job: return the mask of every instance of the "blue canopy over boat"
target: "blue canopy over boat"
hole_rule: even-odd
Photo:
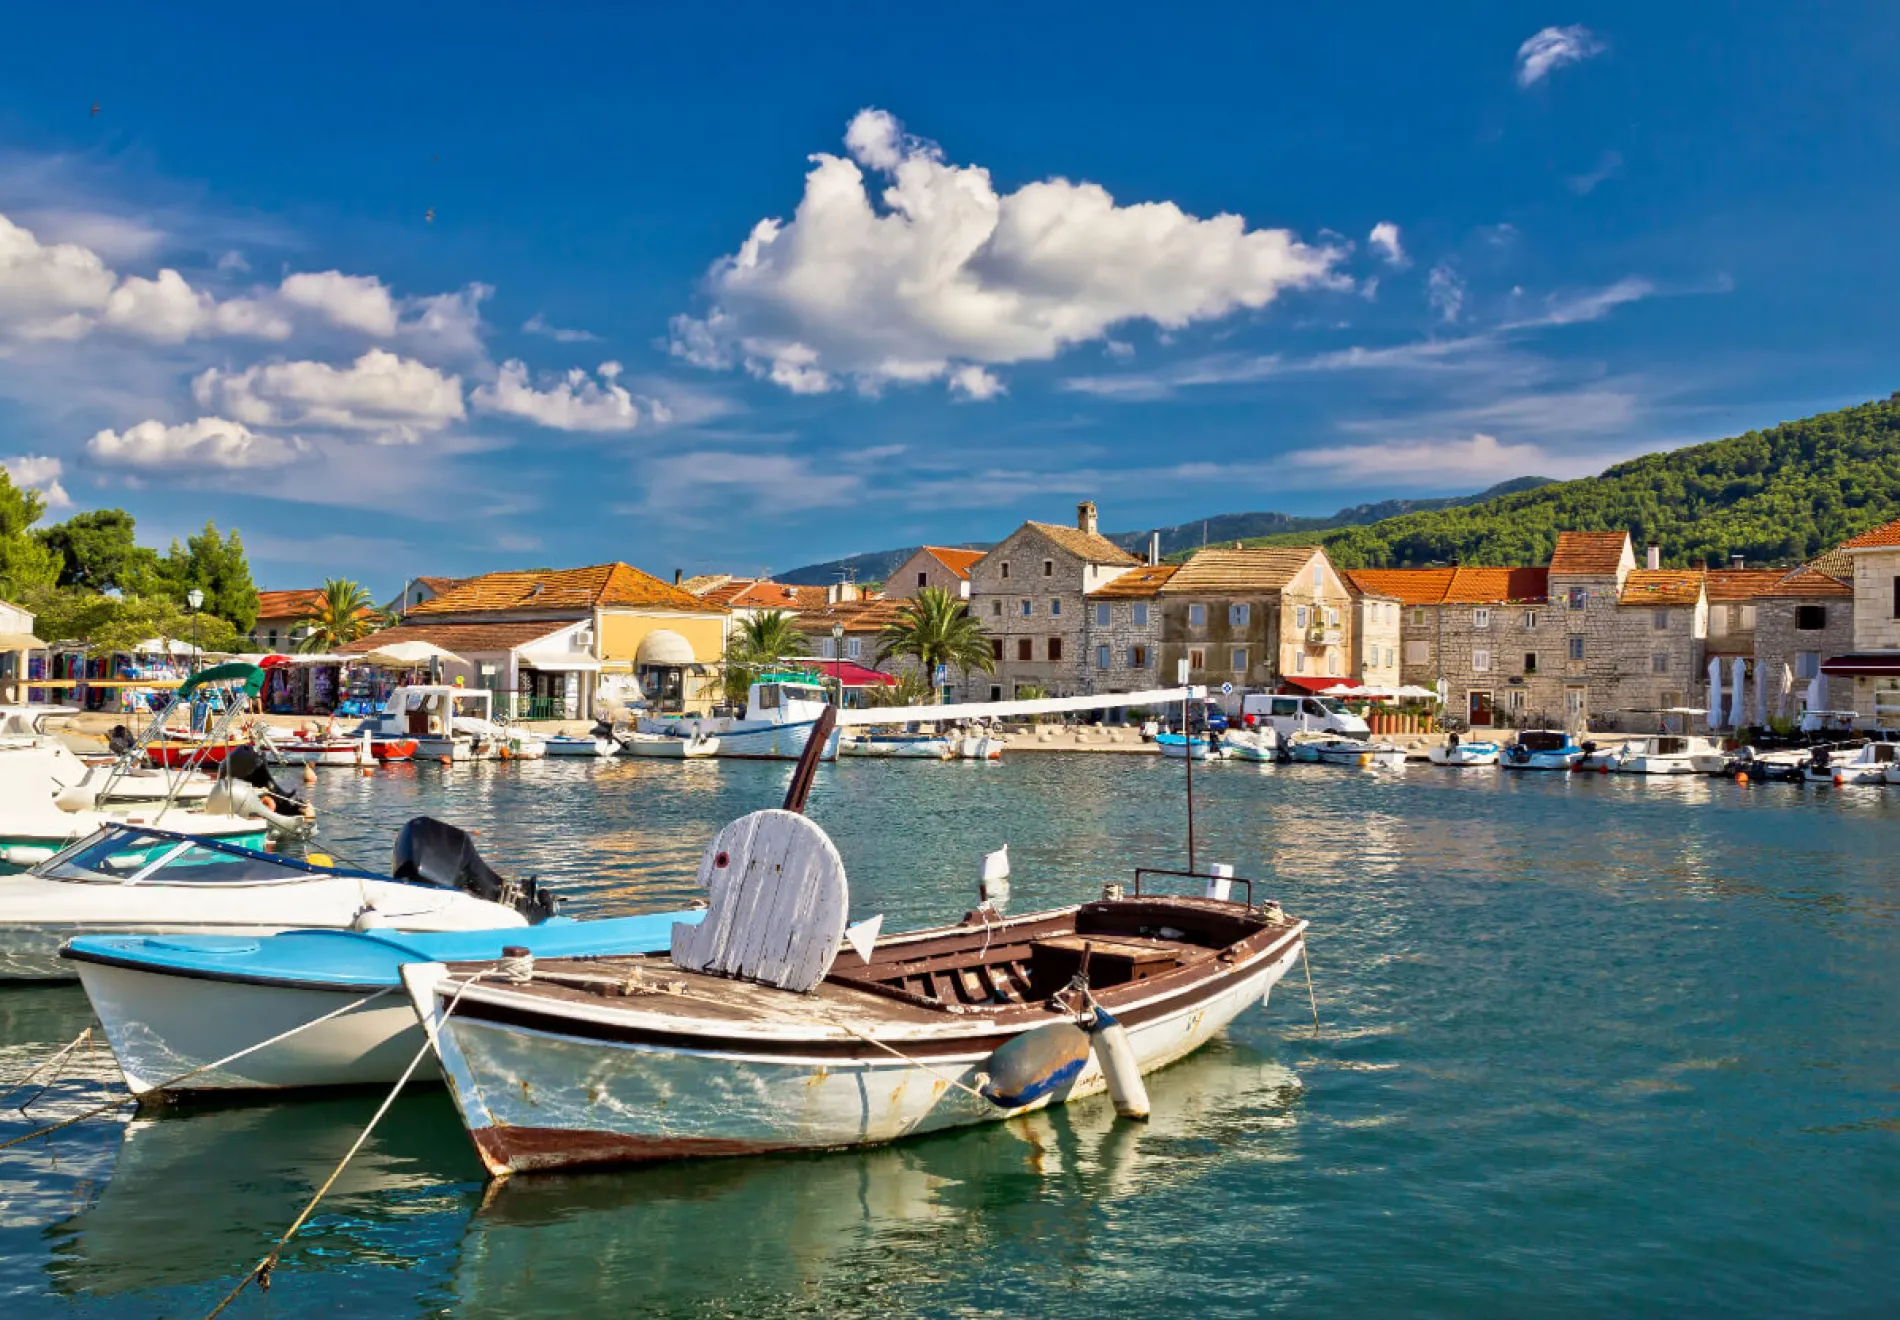
[[[535,926],[475,931],[416,933],[393,931],[297,930],[256,938],[211,935],[81,936],[68,942],[62,957],[197,978],[305,988],[370,989],[399,986],[401,966],[408,963],[479,961],[499,958],[504,947],[526,947],[535,957],[566,958],[663,952],[669,949],[674,923],[698,923],[704,915],[702,908],[625,917],[585,920],[554,918]]]

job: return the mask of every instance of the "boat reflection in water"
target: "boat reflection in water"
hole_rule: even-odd
[[[945,1261],[995,1249],[1019,1267],[1023,1241],[1084,1241],[1110,1200],[1155,1194],[1234,1174],[1237,1162],[1288,1160],[1301,1084],[1288,1068],[1250,1047],[1219,1039],[1189,1059],[1150,1076],[1152,1119],[1145,1124],[1120,1121],[1105,1095],[1006,1121],[880,1147],[832,1153],[698,1161],[508,1180],[492,1184],[461,1245],[449,1312],[482,1320],[595,1313],[602,1297],[639,1297],[641,1312],[659,1315],[710,1307],[723,1314],[898,1312],[934,1309],[926,1293],[894,1293],[945,1278]]]

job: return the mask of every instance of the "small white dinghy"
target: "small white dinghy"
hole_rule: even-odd
[[[680,759],[716,756],[720,743],[719,738],[693,732],[682,734],[635,732],[622,739],[622,749],[627,755],[665,759]]]
[[[1278,732],[1267,725],[1241,729],[1229,729],[1223,737],[1223,744],[1230,759],[1265,763],[1281,760],[1282,746]]]
[[[548,737],[545,741],[546,755],[550,757],[606,758],[616,755],[619,749],[619,743],[611,737],[598,735],[578,736],[562,734]]]
[[[1494,766],[1498,764],[1502,749],[1499,743],[1487,740],[1464,741],[1453,733],[1445,744],[1431,747],[1426,754],[1431,764],[1457,768]]]

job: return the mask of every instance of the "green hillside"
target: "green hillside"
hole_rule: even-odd
[[[1820,554],[1861,531],[1900,516],[1900,392],[1882,400],[1619,464],[1595,477],[1557,483],[1463,507],[1416,513],[1319,534],[1284,533],[1245,542],[1260,545],[1321,542],[1341,567],[1417,566],[1456,562],[1489,565],[1535,565],[1547,562],[1559,532],[1566,530],[1628,530],[1637,546],[1660,544],[1665,565],[1722,564],[1738,553],[1755,566],[1792,565]]]

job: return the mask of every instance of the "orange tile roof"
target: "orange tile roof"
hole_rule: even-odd
[[[1625,532],[1569,532],[1560,533],[1549,566],[1549,572],[1556,574],[1589,575],[1612,575],[1616,573],[1629,538]]]
[[[1321,553],[1319,546],[1272,548],[1200,549],[1160,588],[1164,594],[1199,592],[1276,592],[1283,589]]]
[[[1442,603],[1454,573],[1451,568],[1424,568],[1420,569],[1369,569],[1347,570],[1344,575],[1351,586],[1363,593],[1395,598],[1407,604],[1424,605]]]
[[[259,607],[257,613],[258,619],[287,619],[298,620],[306,617],[323,597],[323,592],[318,589],[258,591]]]
[[[1620,605],[1640,606],[1693,605],[1700,599],[1706,574],[1703,570],[1650,569],[1632,569],[1625,580],[1618,601]]]
[[[1851,583],[1843,578],[1823,571],[1815,565],[1823,561],[1816,560],[1816,564],[1805,565],[1786,574],[1771,588],[1758,594],[1764,598],[1853,598],[1854,592]]]
[[[1164,564],[1160,565],[1145,565],[1121,576],[1087,594],[1090,600],[1143,599],[1154,597],[1159,591],[1178,571],[1179,565]]]
[[[1706,586],[1709,601],[1747,601],[1773,588],[1787,576],[1786,571],[1779,569],[1717,569],[1708,572]]]
[[[743,609],[799,611],[825,607],[827,600],[827,587],[798,585],[751,579],[734,579],[700,594],[702,601],[732,609]]]
[[[1853,560],[1851,556],[1843,553],[1838,547],[1812,559],[1807,566],[1818,572],[1838,579],[1845,583],[1851,584],[1854,574]]]
[[[438,596],[470,579],[458,577],[438,576],[419,576],[413,581],[424,586]]]
[[[1140,560],[1099,534],[1085,532],[1076,527],[1045,523],[1029,520],[1026,525],[1035,528],[1064,549],[1090,563],[1123,564],[1141,564]]]
[[[1890,547],[1900,547],[1900,518],[1871,529],[1843,543],[1840,549],[1844,551],[1859,549]]]
[[[958,577],[967,581],[970,577],[970,567],[985,555],[988,551],[929,546],[927,545],[920,548],[935,558]]]
[[[406,641],[426,641],[464,657],[477,653],[503,652],[526,646],[569,626],[561,622],[539,620],[533,621],[490,623],[440,622],[407,622],[366,636],[339,650],[342,655],[360,655],[383,646]]]
[[[912,603],[905,599],[880,597],[872,599],[837,603],[799,612],[794,624],[802,634],[813,637],[828,635],[833,626],[841,624],[847,633],[876,633],[892,621],[900,609]],[[822,594],[824,588],[815,588]]]
[[[723,613],[724,609],[621,562],[563,570],[522,570],[494,572],[465,580],[446,593],[409,609],[409,618],[518,610],[586,612],[600,606],[653,607],[700,613]]]
[[[1356,589],[1365,594],[1390,597],[1412,605],[1536,602],[1548,599],[1548,571],[1542,568],[1457,566],[1449,568],[1348,570],[1345,576]]]

